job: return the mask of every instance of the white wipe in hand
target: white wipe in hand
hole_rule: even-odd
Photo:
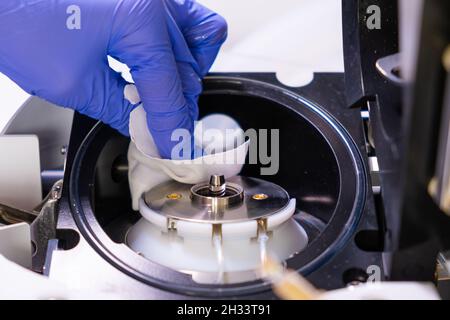
[[[215,114],[208,116],[201,120],[196,127],[194,135],[194,141],[203,148],[207,155],[191,160],[177,160],[161,159],[156,146],[150,133],[147,124],[146,113],[142,105],[133,110],[130,116],[130,131],[131,143],[128,151],[129,173],[129,180],[133,209],[138,210],[139,199],[143,193],[161,183],[172,179],[182,183],[195,184],[209,180],[210,175],[217,174],[223,175],[227,178],[237,175],[241,170],[245,161],[248,150],[249,141],[244,142],[244,134],[235,120],[223,114]]]

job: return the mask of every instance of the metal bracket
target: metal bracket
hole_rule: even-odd
[[[0,204],[0,224],[10,225],[13,224],[24,222],[31,224],[36,218],[39,212],[23,210],[11,207],[4,204]]]
[[[53,186],[50,192],[41,203],[32,211],[28,211],[15,208],[2,204],[0,204],[0,223],[9,225],[24,222],[31,225],[31,239],[34,246],[34,251],[32,259],[32,269],[37,272],[42,273],[44,269],[47,248],[49,240],[56,238],[57,205],[61,195],[63,180],[58,180]]]
[[[387,79],[395,83],[400,85],[405,83],[401,76],[401,71],[400,67],[401,55],[398,53],[391,55],[378,59],[376,63],[376,67],[377,71]]]
[[[43,204],[38,216],[31,225],[31,237],[35,247],[35,251],[32,258],[32,268],[34,271],[42,273],[44,270],[45,261],[49,239],[55,239],[56,237],[57,208],[58,202],[61,196],[63,181],[60,180],[54,184],[50,192],[46,198],[46,202]]]

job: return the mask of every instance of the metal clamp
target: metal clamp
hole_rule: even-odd
[[[400,61],[401,57],[399,53],[391,55],[378,59],[376,63],[376,68],[382,76],[383,75],[387,79],[397,84],[404,84],[405,81],[401,78]]]
[[[56,238],[56,230],[58,202],[61,197],[63,181],[59,179],[54,185],[42,205],[40,212],[38,216],[31,225],[31,237],[35,247],[35,251],[32,260],[32,269],[37,272],[43,272],[47,250],[49,240]]]

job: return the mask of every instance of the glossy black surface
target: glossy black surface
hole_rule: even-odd
[[[272,176],[260,175],[261,164],[247,164],[240,175],[256,177],[278,184],[288,191],[289,195],[298,200],[297,209],[310,213],[324,222],[328,222],[333,214],[339,196],[340,184],[340,177],[338,164],[332,148],[327,140],[319,130],[326,124],[318,123],[312,124],[293,109],[282,107],[276,102],[264,98],[239,94],[213,93],[207,93],[200,99],[201,115],[206,115],[212,113],[224,113],[236,119],[244,130],[251,129],[279,129],[279,148],[280,160],[278,173]],[[260,135],[258,139],[264,139]]]
[[[445,0],[424,1],[423,9],[417,17],[421,26],[419,34],[406,34],[402,36],[418,39],[417,53],[407,53],[418,56],[417,63],[416,79],[413,84],[404,82],[402,86],[381,75],[375,66],[378,59],[397,53],[399,49],[398,1],[386,0],[343,0],[343,25],[346,90],[346,103],[348,108],[361,108],[369,111],[370,117],[371,138],[373,145],[372,154],[377,157],[380,170],[381,196],[377,198],[379,220],[385,225],[383,234],[385,251],[391,253],[385,255],[387,268],[392,270],[390,278],[394,280],[434,281],[437,252],[450,248],[449,239],[450,221],[440,210],[428,194],[428,185],[435,172],[438,136],[442,114],[442,107],[445,94],[446,73],[442,63],[442,56],[450,38],[449,2]],[[369,29],[366,24],[369,14],[366,9],[374,4],[381,9],[381,29]],[[402,70],[398,68],[397,73],[402,74]],[[411,32],[405,27],[406,33]]]
[[[346,107],[368,110],[370,114],[370,139],[373,143],[371,153],[377,157],[380,170],[380,177],[382,197],[380,201],[379,220],[388,219],[387,230],[384,234],[386,248],[394,246],[397,241],[399,218],[395,211],[396,202],[400,195],[400,185],[399,172],[401,164],[402,106],[402,88],[396,83],[390,81],[379,73],[376,67],[377,60],[398,52],[398,14],[397,1],[387,0],[351,0],[342,2],[343,24],[344,55],[346,88]],[[380,7],[381,29],[368,29],[367,24],[367,18],[372,15],[366,11],[373,5]]]

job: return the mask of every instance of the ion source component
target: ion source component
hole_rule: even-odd
[[[234,177],[226,182],[223,176],[213,175],[209,182],[192,186],[172,181],[161,184],[145,193],[140,202],[140,211],[144,218],[131,228],[127,236],[127,244],[135,251],[152,261],[179,271],[192,274],[194,281],[201,283],[234,283],[259,279],[261,262],[267,251],[284,260],[304,249],[308,242],[308,236],[301,226],[290,219],[295,211],[295,199],[290,199],[286,191],[277,185],[260,179],[241,177]]]
[[[285,208],[289,202],[289,195],[284,189],[275,184],[260,179],[237,176],[230,179],[223,186],[223,194],[216,194],[210,189],[215,187],[208,183],[202,183],[193,186],[172,181],[161,184],[144,194],[144,202],[150,211],[169,218],[191,222],[206,223],[222,223],[243,222],[266,217]],[[260,200],[255,200],[254,195],[266,194],[268,199]],[[140,211],[146,217],[149,211],[141,206]],[[177,200],[170,197],[174,195],[178,195]],[[212,181],[216,176],[211,176]]]
[[[224,113],[237,120],[243,129],[280,128],[280,155],[279,172],[273,176],[262,176],[260,169],[267,164],[244,164],[241,174],[247,177],[261,178],[283,187],[290,195],[289,205],[296,201],[295,214],[283,226],[292,221],[308,233],[308,244],[299,253],[284,259],[287,267],[301,273],[321,289],[333,289],[345,285],[342,275],[350,268],[364,268],[370,264],[381,265],[380,254],[359,250],[352,237],[361,230],[372,229],[374,220],[370,205],[366,203],[367,184],[365,171],[358,148],[364,146],[358,137],[356,145],[347,132],[359,132],[358,112],[348,111],[330,90],[325,90],[327,96],[322,94],[321,85],[331,83],[339,87],[342,78],[328,75],[321,76],[310,86],[293,91],[246,78],[212,77],[205,80],[205,90],[200,100],[200,117],[216,113]],[[187,221],[176,221],[176,232],[170,232],[149,222],[131,207],[128,175],[130,171],[116,169],[118,164],[125,164],[130,141],[102,124],[96,126],[85,117],[77,114],[68,155],[66,179],[58,217],[58,230],[72,229],[76,232],[63,232],[65,246],[73,250],[53,252],[50,277],[61,282],[69,282],[69,275],[77,274],[76,284],[88,287],[119,288],[122,296],[154,298],[174,297],[229,298],[273,298],[268,281],[253,281],[230,283],[226,277],[242,273],[222,271],[226,284],[210,284],[218,280],[220,271],[218,266],[212,274],[201,270],[196,274],[184,265],[168,267],[148,256],[137,245],[130,248],[132,237],[139,226],[151,225],[160,237],[174,235],[179,238],[195,239],[182,234]],[[233,262],[225,249],[218,253],[216,243],[227,244],[227,223],[221,223],[222,240],[216,236],[212,242],[212,223],[194,223],[200,228],[210,225],[208,238],[200,238],[212,253],[211,266],[217,265],[220,255],[225,263]],[[281,257],[282,253],[270,248],[278,230],[283,234],[283,230],[272,227],[278,215],[272,215],[267,220],[267,228],[273,232],[266,245]],[[248,239],[253,240],[255,256],[259,258],[259,244],[256,240],[257,226],[253,223],[252,235]],[[149,236],[140,243],[153,246],[158,238]],[[184,262],[186,257],[181,255],[167,262]],[[145,204],[145,198],[137,197],[136,208]],[[210,281],[199,282],[202,274],[211,275]],[[268,195],[261,191],[253,197],[262,200]],[[158,255],[167,258],[170,247]],[[351,127],[346,130],[338,121],[343,121]],[[318,100],[319,106],[302,96]],[[199,254],[203,248],[196,248],[192,254]],[[154,214],[163,221],[168,219],[160,214]],[[328,111],[338,118],[330,117]],[[141,231],[140,236],[149,234]],[[209,181],[208,175],[203,180]]]

